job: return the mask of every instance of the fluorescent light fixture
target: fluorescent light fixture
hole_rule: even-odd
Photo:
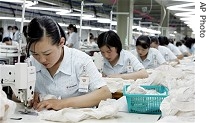
[[[84,3],[84,6],[102,6],[104,4],[102,3]]]
[[[96,21],[99,23],[110,23],[112,21],[109,19],[105,18],[101,18]]]
[[[113,25],[117,25],[117,21],[112,21],[111,24]]]
[[[86,30],[93,28],[89,26],[82,26],[82,29],[88,29]]]
[[[22,18],[16,18],[15,21],[20,22],[22,22]],[[24,18],[24,22],[30,22],[32,20],[25,20]]]
[[[92,27],[91,30],[100,30],[100,28]]]
[[[15,20],[17,18],[13,17],[0,17],[0,20]]]
[[[85,20],[97,20],[97,18],[92,17],[92,18],[87,16],[83,16],[82,19]],[[81,14],[80,13],[80,15],[81,15]]]
[[[78,17],[82,15],[79,13],[66,13],[60,12],[56,12],[56,14],[60,15],[73,16],[78,16]],[[93,18],[94,16],[95,15],[88,14],[84,14],[81,16],[86,17]]]
[[[38,0],[38,1],[51,5],[57,5],[57,4],[50,2],[49,2],[42,0]]]
[[[0,2],[5,2],[18,3],[23,3],[25,1],[23,0],[0,0]],[[34,5],[38,3],[37,1],[31,2],[33,1],[26,1],[25,0],[26,6],[30,6]]]
[[[109,29],[101,28],[100,31],[105,32],[105,31],[109,31]]]
[[[169,36],[174,37],[176,36],[173,34],[169,34]]]
[[[25,1],[21,0],[0,0],[0,1],[5,2],[18,3],[23,3]],[[28,0],[27,2],[29,2]]]
[[[31,7],[26,7],[27,9],[40,10],[50,11],[61,12],[65,13],[70,12],[72,11],[70,10],[59,8],[51,7],[53,8],[45,7],[33,7],[29,6]]]
[[[117,14],[128,15],[130,13],[126,12],[112,12],[112,14]]]

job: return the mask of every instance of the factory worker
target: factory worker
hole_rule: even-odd
[[[160,52],[164,57],[167,62],[175,61],[179,63],[179,60],[178,59],[173,53],[170,49],[164,46],[159,45],[159,41],[157,37],[150,37],[151,41],[150,47],[158,49]]]
[[[40,17],[37,17],[31,20],[31,21],[28,25],[27,47],[28,51],[32,56],[32,63],[36,68],[36,76],[35,95],[32,101],[33,107],[39,111],[43,109],[48,109],[59,110],[64,108],[73,107],[81,108],[84,107],[90,107],[97,106],[101,100],[105,100],[112,97],[111,93],[102,77],[101,73],[99,73],[90,56],[83,52],[79,50],[65,46],[65,40],[66,42],[65,34],[63,30],[58,23],[54,21],[51,17],[44,16]],[[55,95],[56,99],[41,100],[44,95]]]
[[[139,36],[136,42],[136,50],[133,50],[132,52],[144,66],[147,69],[152,69],[157,67],[161,65],[166,63],[165,59],[164,58],[160,52],[156,49],[154,48],[150,48],[150,43],[151,41],[149,37],[147,36],[146,36],[143,35]]]
[[[101,53],[104,59],[103,74],[105,76],[112,78],[135,79],[134,80],[142,78],[147,78],[148,76],[148,74],[144,67],[132,53],[123,49],[122,48],[122,44],[119,36],[113,31],[108,31],[102,33],[98,36],[97,43]]]

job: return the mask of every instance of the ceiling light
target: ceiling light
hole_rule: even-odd
[[[21,0],[0,0],[0,1],[5,2],[20,3],[23,3],[25,1]]]
[[[26,7],[27,9],[40,10],[50,11],[63,12],[72,12],[70,10],[59,8],[51,7],[53,8],[45,7],[33,7],[29,6],[31,7]]]
[[[78,17],[82,15],[79,13],[66,13],[60,12],[56,12],[56,14],[60,15],[73,16],[78,16]],[[92,18],[95,16],[93,15],[88,14],[84,14],[81,16],[88,18],[86,17]]]
[[[0,17],[0,19],[5,20],[3,19],[10,20],[15,20],[17,18],[13,17]]]
[[[20,22],[22,21],[22,18],[16,18],[15,21]],[[24,22],[30,22],[32,20],[25,20],[24,18]]]
[[[104,4],[102,3],[84,3],[84,6],[102,6]]]

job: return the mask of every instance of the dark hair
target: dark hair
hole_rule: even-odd
[[[181,41],[177,41],[176,44],[177,47],[182,46],[182,42]]]
[[[141,46],[145,49],[151,48],[150,47],[150,45],[151,41],[149,37],[147,36],[142,35],[138,37],[136,42],[136,46]]]
[[[23,26],[23,33],[26,38],[27,36],[27,25]]]
[[[104,46],[106,46],[110,49],[111,47],[115,47],[117,50],[117,54],[118,52],[119,56],[122,49],[122,44],[120,38],[115,32],[110,30],[111,31],[104,32],[99,35],[97,41],[98,47],[100,48]]]
[[[153,42],[157,44],[159,44],[159,41],[157,37],[153,36],[151,36],[150,39],[151,39],[151,43],[153,43]]]
[[[94,35],[92,33],[88,33],[90,34],[90,39],[94,39]]]
[[[16,30],[18,30],[18,27],[16,26],[11,27]]]
[[[186,42],[183,44],[190,49],[191,49],[192,45],[195,44],[195,39],[193,38],[187,38]]]
[[[159,39],[159,43],[161,46],[165,46],[169,44],[169,41],[167,37],[165,36],[161,36],[157,39]]]
[[[60,38],[63,37],[65,38],[65,42],[66,40],[65,33],[58,23],[54,21],[51,17],[46,16],[42,16],[40,17],[36,17],[32,20],[31,21],[28,25],[28,34],[26,40],[27,38],[27,56],[29,56],[29,49],[32,43],[37,42],[45,35],[52,38],[52,45],[59,44],[60,42]]]
[[[9,37],[4,37],[2,41],[2,43],[5,43],[7,41],[11,41],[13,40]]]
[[[68,24],[70,25],[66,28],[70,30],[72,27],[74,31],[75,32],[77,33],[77,30],[76,25],[70,24]]]
[[[12,26],[8,26],[7,29],[9,30],[10,28],[14,29],[13,28]]]

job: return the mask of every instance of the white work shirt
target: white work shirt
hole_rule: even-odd
[[[35,91],[45,95],[49,94],[54,95],[58,97],[65,98],[79,96],[84,94],[84,92],[79,92],[79,78],[83,73],[83,68],[85,65],[86,72],[89,77],[88,93],[101,87],[105,85],[106,85],[106,83],[102,77],[101,73],[99,73],[96,67],[93,62],[92,58],[85,53],[76,49],[70,48],[64,46],[64,56],[62,61],[58,69],[53,77],[52,78],[50,74],[46,68],[32,57],[32,63],[36,68],[36,80]]]
[[[182,54],[180,50],[178,49],[179,48],[174,45],[175,44],[169,43],[167,46],[174,54],[175,55],[177,56]]]
[[[67,41],[67,44],[73,44],[72,48],[79,49],[80,47],[80,41],[79,40],[78,33],[73,32],[71,33],[70,34],[70,35]]]
[[[177,59],[177,58],[170,49],[164,46],[159,45],[158,48],[158,49],[160,52],[164,57],[167,62],[167,55],[168,57],[168,61],[172,61],[176,59]]]
[[[133,71],[135,72],[136,71],[140,71],[138,70],[144,69],[144,67],[132,53],[128,51],[122,49],[120,53],[120,57],[117,63],[112,67],[110,63],[109,63],[107,59],[104,58],[103,74],[104,73],[106,75],[117,74],[121,74],[128,73],[127,68],[129,65],[133,67]]]
[[[132,52],[144,66],[147,70],[148,69],[154,68],[160,66],[160,65],[165,63],[166,62],[163,56],[162,55],[157,49],[153,48],[149,48],[149,50],[147,56],[145,60],[142,60],[140,56],[139,55],[136,50],[133,50]],[[155,64],[155,58],[157,62],[156,66]]]
[[[181,46],[178,46],[178,49],[182,52],[180,53],[185,53],[189,52],[188,48],[186,46],[182,44]]]

